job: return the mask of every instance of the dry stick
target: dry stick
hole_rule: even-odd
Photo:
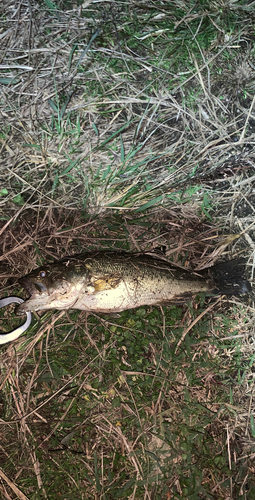
[[[200,67],[200,72],[204,69],[220,55],[226,48],[230,47],[229,43],[227,43],[220,49],[218,53],[213,56],[204,64]],[[190,76],[190,77],[173,89],[172,93],[175,94],[177,90],[185,85],[197,75],[197,71]]]
[[[4,228],[0,229],[0,237],[1,235],[5,230],[12,222],[13,221],[15,220],[24,208],[24,206],[22,206],[18,212],[8,221],[6,223],[3,227]]]
[[[30,416],[39,410],[44,406],[47,404],[59,394],[74,381],[75,378],[80,376],[84,372],[86,371],[87,367],[86,367],[76,374],[67,382],[54,393],[45,401],[37,406],[36,408],[32,410],[28,413],[12,421],[6,421],[0,420],[0,424],[4,425],[9,424],[15,424],[22,421]]]
[[[127,440],[122,431],[118,426],[113,426],[111,422],[106,418],[108,417],[103,416],[104,420],[109,424],[112,429],[113,433],[115,433],[119,438],[122,442],[125,447],[130,460],[133,464],[135,468],[137,475],[138,479],[142,479],[142,475],[141,471],[140,464],[136,455],[133,451],[133,446],[129,444],[128,440]]]
[[[79,390],[76,395],[73,397],[66,410],[57,423],[54,427],[47,435],[40,444],[39,447],[39,448],[43,448],[43,444],[47,441],[49,441],[50,437],[54,434],[60,425],[62,425],[62,423],[70,410],[74,402],[76,401]],[[81,385],[80,390],[82,387]]]
[[[31,437],[32,435],[32,431],[31,433],[30,429],[26,423],[25,423],[23,431],[25,444],[26,444],[34,470],[34,471],[36,478],[38,487],[44,494],[45,498],[47,498],[45,490],[43,487],[43,484],[40,471],[40,463],[36,456],[36,454],[34,446],[30,446],[29,442],[25,434],[26,429],[30,435]]]
[[[254,392],[254,390],[255,388],[253,384],[252,391],[250,397],[248,413],[247,418],[246,424],[245,435],[246,437],[248,434],[248,427],[250,422],[251,410],[253,398]]]
[[[237,129],[239,130],[232,132],[226,136],[222,137],[219,138],[212,141],[203,148],[202,151],[199,152],[196,158],[200,158],[208,149],[212,150],[213,148],[213,146],[217,146],[218,150],[221,149],[221,150],[229,148],[230,144],[228,143],[220,145],[216,145],[224,139],[225,140],[238,133],[241,129]],[[244,144],[243,143],[243,139],[239,139],[235,144],[235,146]],[[254,144],[254,142],[250,142],[253,144]]]
[[[38,369],[42,358],[42,342],[40,342],[39,350],[39,354],[38,359],[34,368],[33,373],[29,381],[28,382],[26,392],[27,392],[26,401],[26,411],[29,411],[30,398],[30,394],[35,380],[38,373]],[[40,416],[41,420],[42,419],[44,418]],[[53,376],[52,374],[52,378],[54,378]]]
[[[13,366],[11,366],[9,370],[5,376],[5,377],[2,382],[0,386],[0,391],[1,391],[5,383],[9,378],[9,377],[13,371]]]
[[[236,239],[238,239],[242,236],[245,235],[246,239],[250,236],[246,234],[249,229],[255,224],[254,220],[247,228],[243,230],[239,234],[235,235],[230,235],[225,238],[215,249],[209,257],[211,259],[206,262],[206,265],[211,262],[212,264],[216,259],[225,249],[230,243]],[[205,267],[199,267],[194,270],[201,270]],[[240,223],[239,221],[239,226],[241,226]]]
[[[230,444],[230,440],[229,431],[228,424],[226,425],[227,435],[227,445],[228,455],[229,467],[230,471],[232,468],[231,463],[231,459]]]
[[[136,241],[129,227],[125,216],[124,215],[125,226],[134,245],[138,251],[139,252],[141,251],[139,247],[139,245]]]
[[[2,485],[1,483],[0,488],[0,494],[3,493],[3,498],[5,498],[7,500],[12,500],[12,499],[9,494],[8,494],[6,489],[3,483]]]
[[[70,410],[78,395],[80,393],[84,386],[86,382],[84,381],[83,381],[80,386],[76,394],[72,399],[68,406],[68,407],[60,419],[55,426],[40,444],[40,447],[42,447],[43,443],[49,440],[51,436],[55,433],[58,428],[62,423]],[[78,374],[73,377],[72,376],[71,383],[76,377],[78,378],[85,370],[88,366],[89,366],[90,362],[85,369],[81,370]],[[99,354],[93,359],[97,359],[99,357],[101,357],[101,353],[98,351]],[[66,387],[67,384],[66,383],[64,387]]]
[[[21,423],[21,430],[23,433],[23,438],[28,450],[34,470],[39,490],[41,489],[43,484],[40,472],[40,465],[37,459],[33,444],[31,447],[26,435],[27,431],[31,437],[32,433],[26,422],[25,421]],[[15,384],[14,383],[14,379],[12,378],[11,390],[14,401],[15,401],[18,414],[20,415],[24,414],[24,399],[19,386],[18,382],[18,378],[16,375],[17,379],[17,383]],[[16,389],[18,393],[18,397],[17,399],[16,392],[14,389],[14,385],[15,385]],[[44,493],[44,488],[43,491]]]
[[[45,325],[47,326],[42,325],[42,326],[37,333],[35,337],[34,337],[26,348],[25,355],[25,357],[20,361],[19,365],[20,369],[21,367],[24,363],[38,341],[48,328],[49,326],[49,324]],[[52,319],[51,318],[50,326],[52,327],[55,323],[58,320],[67,312],[64,310],[62,311]]]
[[[255,175],[254,175],[250,177],[241,181],[234,185],[235,188],[240,186],[243,185],[250,183],[255,180]]]
[[[14,492],[19,499],[22,500],[29,500],[27,496],[22,493],[19,489],[4,473],[0,468],[0,476],[8,485]]]
[[[251,270],[251,280],[252,282],[254,278],[255,260],[255,245],[252,239],[249,235],[250,234],[244,234],[244,236],[246,240],[250,246],[253,250],[252,255],[253,253],[253,261],[251,265],[252,269]],[[238,223],[241,229],[242,229],[242,225],[240,220],[238,220]]]
[[[33,192],[25,203],[12,218],[8,221],[7,222],[0,231],[0,236],[8,227],[11,223],[17,219],[20,214],[28,205],[28,203],[33,196],[34,194],[34,192]],[[18,176],[19,175],[9,169],[10,173],[15,174],[23,183],[23,181],[27,183],[26,184],[34,190],[40,192],[37,187],[37,190],[22,178]],[[53,200],[46,195],[45,196],[51,201]],[[56,201],[56,203],[59,207],[63,207],[58,203]],[[4,257],[0,258],[1,261],[6,255]],[[8,254],[13,252],[12,251],[8,253]]]
[[[65,233],[72,231],[75,231],[82,228],[86,227],[95,223],[95,221],[93,220],[86,223],[76,227],[70,228],[72,229],[67,229],[63,230],[57,229],[55,233],[55,236],[61,236]]]
[[[239,232],[239,237],[243,236],[246,232],[247,234],[247,232],[255,223],[255,221],[253,222],[245,229],[240,233]]]
[[[46,194],[42,195],[44,194],[39,190],[38,186],[37,188],[32,185],[28,182],[22,177],[13,170],[12,170],[7,167],[7,169],[12,175],[16,177],[22,182],[28,186],[29,189],[30,187],[33,191],[33,193],[29,198],[25,204],[22,207],[23,210],[25,206],[28,205],[28,201],[31,199],[34,194],[34,190],[35,191],[45,198],[47,198],[51,203],[53,200]],[[54,201],[54,202],[59,208],[63,208],[63,205],[62,205],[55,200]],[[42,181],[40,181],[39,186],[39,188],[42,184]],[[43,179],[44,182],[45,178],[45,176]],[[19,213],[22,211],[20,210],[18,213]]]
[[[216,302],[212,304],[195,319],[187,329],[183,332],[182,336],[177,345],[175,351],[175,355],[176,353],[178,348],[186,336],[187,334],[200,319],[207,313],[211,310],[221,301],[222,297],[220,297]]]
[[[88,363],[86,367],[81,370],[73,376],[61,387],[46,400],[37,406],[37,407],[21,417],[11,421],[4,421],[0,418],[0,425],[12,424],[16,424],[18,422],[22,422],[27,418],[33,414],[38,412],[41,408],[47,404],[59,394],[75,380],[75,379],[80,377],[88,368],[92,362],[96,360],[99,356],[98,354],[95,358]],[[83,382],[79,389],[77,394],[78,394],[83,386]]]
[[[244,137],[246,129],[252,110],[255,100],[255,95],[254,95],[249,111],[247,115],[247,116],[244,127],[243,128],[239,141],[240,143],[244,138]]]

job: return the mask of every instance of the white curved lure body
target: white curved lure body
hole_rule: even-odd
[[[23,333],[27,330],[30,325],[32,320],[32,316],[31,312],[26,312],[27,319],[26,320],[23,324],[12,331],[8,333],[4,334],[0,334],[0,344],[4,344],[8,342],[12,341],[16,339]],[[9,297],[2,299],[0,299],[0,308],[2,308],[12,303],[16,303],[20,304],[24,302],[24,300],[19,297],[11,296],[13,297]]]

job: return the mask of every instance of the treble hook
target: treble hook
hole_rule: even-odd
[[[24,332],[28,329],[30,325],[32,320],[32,316],[31,312],[26,312],[27,319],[26,319],[25,323],[18,327],[12,331],[5,334],[0,334],[0,344],[4,344],[8,342],[12,341],[16,339]],[[0,299],[0,308],[2,308],[12,303],[16,303],[20,304],[24,302],[24,300],[19,297],[12,296],[14,297],[9,297],[2,299]]]

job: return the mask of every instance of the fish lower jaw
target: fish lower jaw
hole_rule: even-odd
[[[63,310],[67,309],[71,309],[76,299],[74,298],[69,298],[62,296],[64,297],[59,297],[55,300],[49,299],[44,301],[42,298],[36,299],[29,299],[22,304],[16,308],[16,315],[19,316],[26,314],[28,312],[34,312],[42,310],[57,309]]]

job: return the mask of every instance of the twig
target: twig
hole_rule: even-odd
[[[217,305],[222,299],[222,297],[220,297],[216,302],[212,304],[197,317],[191,324],[183,333],[181,338],[178,342],[175,351],[175,355],[176,353],[178,348],[183,341],[187,334],[200,319]]]
[[[0,476],[8,485],[14,492],[20,500],[29,500],[27,496],[23,494],[19,488],[7,477],[1,469],[0,470]]]

